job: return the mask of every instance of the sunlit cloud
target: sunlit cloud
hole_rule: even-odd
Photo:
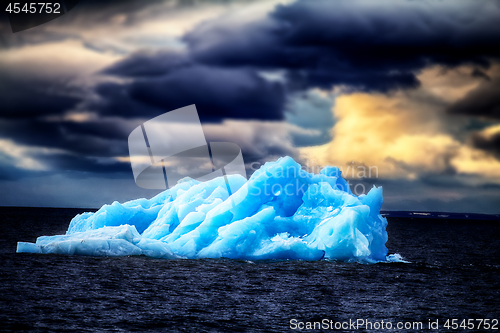
[[[481,79],[470,75],[473,69],[465,67],[447,71],[434,67],[423,71],[419,76],[422,85],[417,89],[396,92],[388,95],[384,94],[353,93],[342,95],[336,98],[333,112],[336,122],[332,130],[332,141],[326,145],[301,149],[303,156],[324,165],[329,164],[339,165],[347,169],[348,163],[369,166],[377,166],[381,177],[413,179],[434,174],[465,174],[477,176],[485,182],[500,183],[500,161],[490,154],[469,144],[464,128],[469,120],[448,115],[446,111],[446,102],[453,102],[463,97],[478,86]],[[491,138],[499,132],[497,125],[488,128],[478,134],[485,138]],[[456,133],[460,127],[460,136]]]
[[[10,164],[18,168],[27,170],[36,171],[47,171],[51,168],[31,156],[35,152],[41,153],[39,152],[49,153],[57,151],[52,149],[44,148],[41,150],[36,149],[32,147],[29,147],[16,144],[10,140],[0,139],[0,158],[5,160],[6,159],[10,160]]]

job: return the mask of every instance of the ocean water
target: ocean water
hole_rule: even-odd
[[[411,263],[385,263],[370,265],[324,261],[313,262],[293,261],[181,260],[155,260],[142,257],[101,258],[52,255],[16,254],[16,241],[34,241],[40,235],[64,234],[73,215],[89,210],[75,209],[20,208],[0,208],[0,331],[59,332],[130,332],[314,332],[304,325],[325,320],[331,323],[343,323],[360,319],[373,323],[391,323],[392,329],[361,326],[356,329],[349,327],[340,331],[406,332],[415,331],[482,331],[475,320],[473,329],[446,329],[446,319],[490,319],[490,325],[500,318],[500,221],[463,219],[388,217],[389,253],[398,253]],[[411,329],[403,330],[396,327],[398,323],[415,323]],[[429,320],[438,323],[438,329],[428,329]],[[299,331],[300,322],[305,328]]]

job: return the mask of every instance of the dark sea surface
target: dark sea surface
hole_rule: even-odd
[[[314,330],[292,330],[290,321],[296,318],[295,324],[325,320],[341,323],[361,319],[375,323],[392,323],[392,329],[347,328],[341,331],[405,332],[416,331],[483,331],[477,328],[479,321],[473,321],[473,329],[445,329],[446,319],[476,319],[500,319],[500,221],[486,220],[388,217],[389,253],[398,253],[412,263],[385,263],[369,265],[356,263],[284,261],[253,262],[232,260],[157,260],[141,257],[103,258],[15,253],[17,241],[34,242],[38,236],[64,234],[73,215],[89,210],[75,209],[20,208],[0,208],[0,331],[67,332],[128,332],[310,332]],[[423,322],[423,329],[400,330],[395,327],[400,322]],[[428,321],[438,321],[439,329],[429,330]]]

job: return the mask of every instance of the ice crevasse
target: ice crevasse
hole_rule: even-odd
[[[96,213],[83,213],[73,218],[65,235],[45,236],[39,237],[35,243],[18,242],[17,252],[66,254],[71,255],[116,256],[143,255],[155,258],[228,258],[253,260],[264,259],[293,259],[312,260],[329,259],[345,261],[376,262],[392,260],[385,245],[388,239],[386,230],[387,220],[379,214],[383,199],[381,187],[374,187],[365,195],[354,195],[336,167],[326,167],[318,174],[306,172],[291,157],[283,157],[274,162],[268,162],[255,172],[248,181],[240,175],[230,175],[202,182],[188,178],[150,199],[138,199],[121,204],[117,202],[101,207]]]

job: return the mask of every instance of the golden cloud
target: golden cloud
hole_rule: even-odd
[[[465,140],[456,135],[457,129],[464,125],[467,119],[446,114],[445,105],[462,97],[477,86],[482,78],[470,76],[472,69],[463,67],[453,70],[445,70],[435,67],[423,71],[419,78],[422,84],[418,89],[396,92],[389,95],[362,93],[343,94],[336,99],[333,111],[336,121],[332,131],[332,141],[324,146],[303,148],[301,152],[305,158],[321,165],[336,165],[345,170],[352,166],[378,167],[378,176],[386,178],[402,178],[413,179],[423,174],[437,174],[454,173],[478,176],[489,181],[500,182],[500,162],[494,156],[473,147]],[[484,130],[484,136],[500,130],[500,125]]]

